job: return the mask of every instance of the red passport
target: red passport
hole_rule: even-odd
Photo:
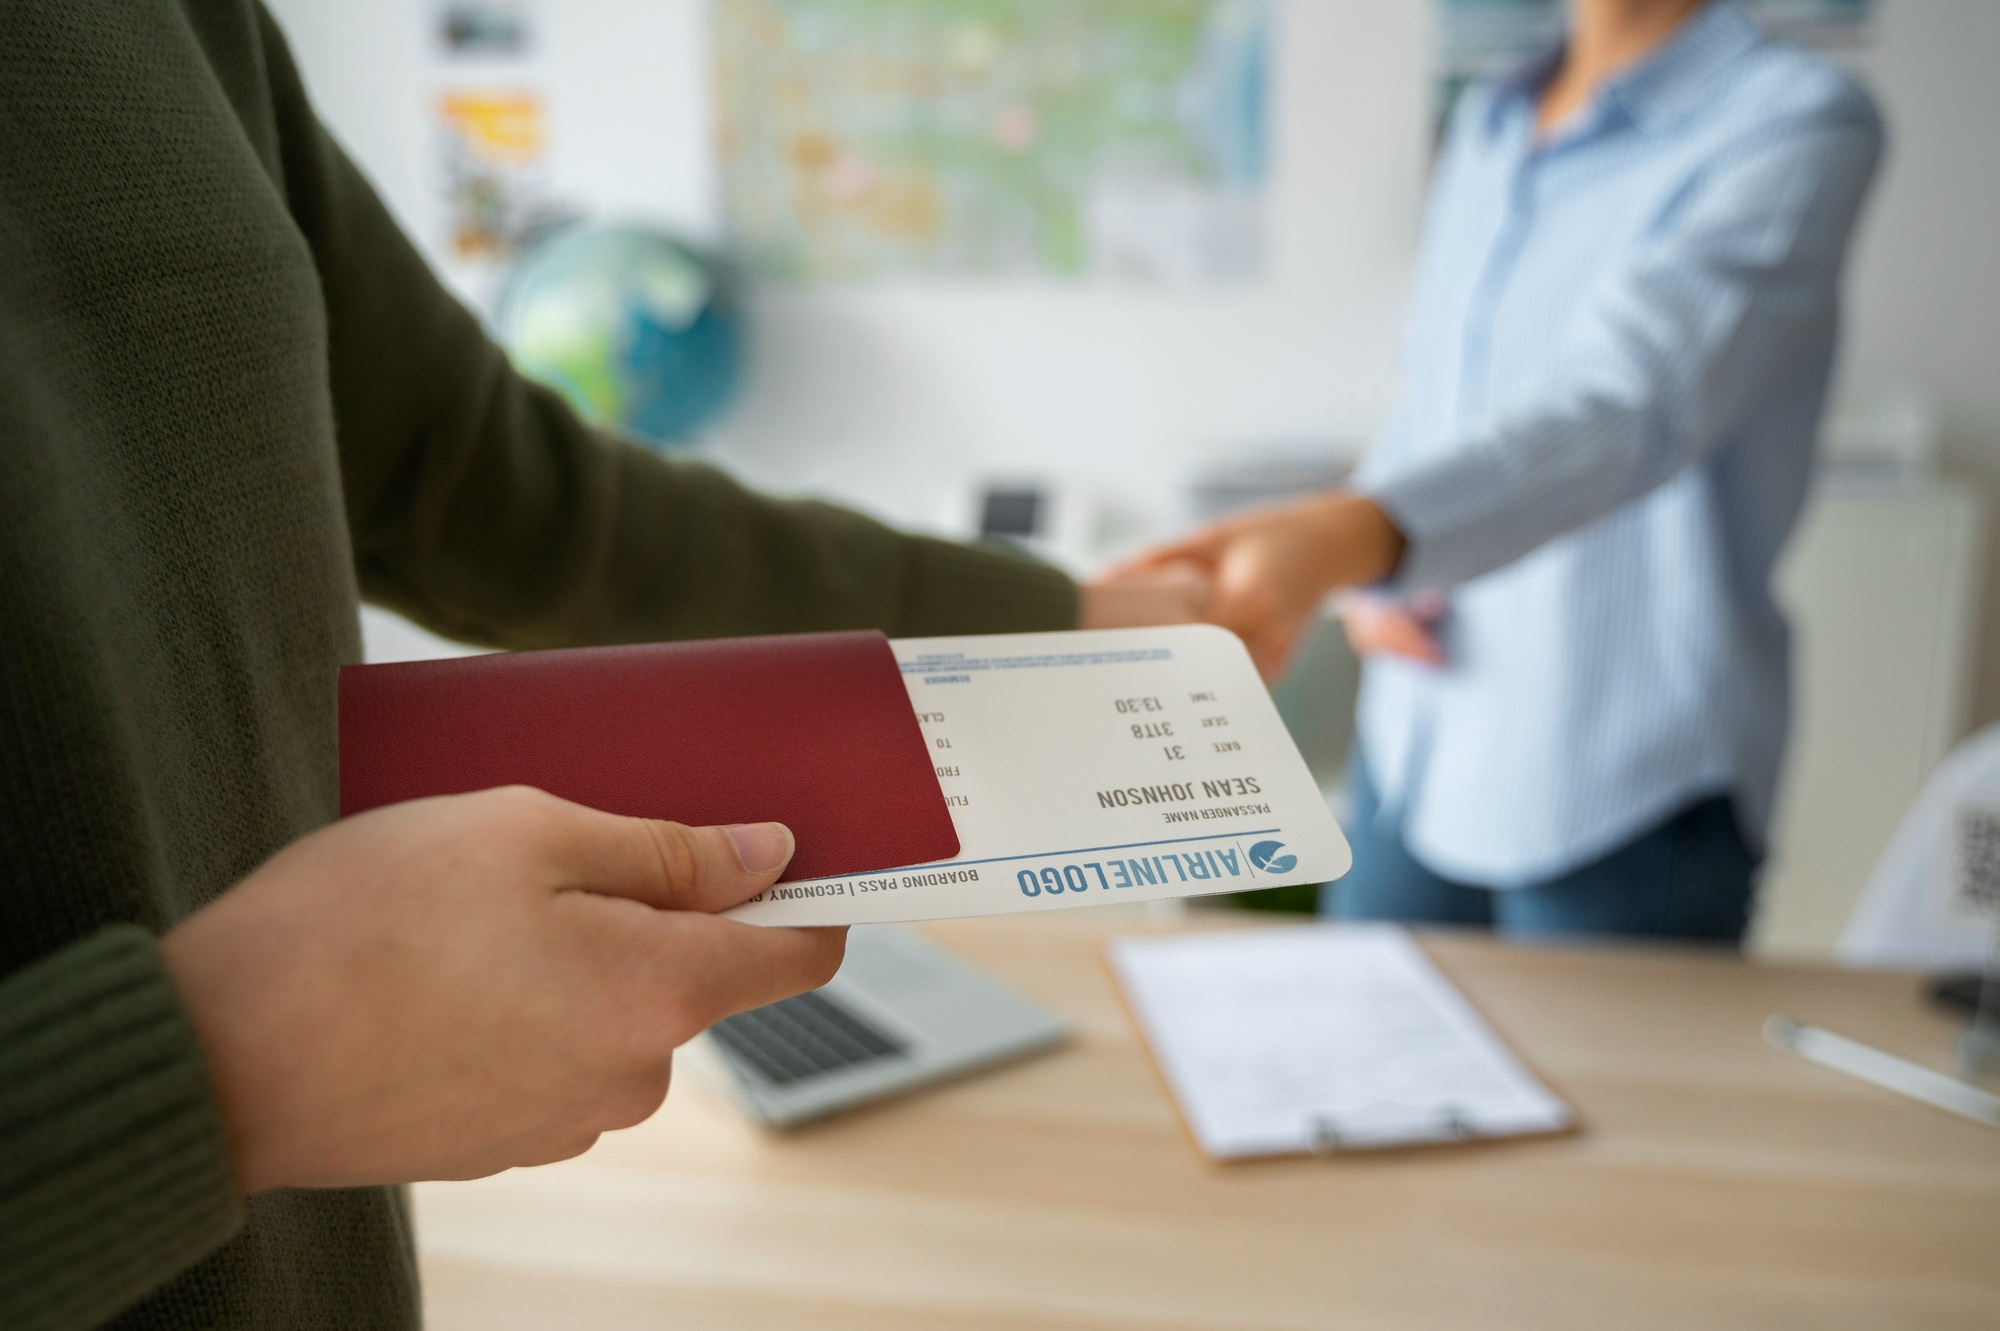
[[[792,829],[798,846],[784,879],[795,880],[887,869],[956,856],[960,846],[927,747],[886,637],[863,631],[518,653],[342,668],[339,680],[340,799],[342,816],[416,798],[522,783],[606,811],[699,825],[778,820]]]

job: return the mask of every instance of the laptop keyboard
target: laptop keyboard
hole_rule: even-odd
[[[908,1045],[816,990],[729,1017],[713,1026],[710,1032],[732,1061],[755,1072],[765,1083],[783,1087],[839,1070],[908,1054]]]

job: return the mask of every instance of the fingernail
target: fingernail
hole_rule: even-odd
[[[794,849],[794,839],[786,825],[773,822],[733,825],[725,829],[734,845],[745,870],[753,874],[763,874],[776,870],[789,861]]]

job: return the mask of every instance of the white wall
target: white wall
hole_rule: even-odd
[[[1947,460],[2000,500],[2000,243],[2000,11],[1995,0],[1878,0],[1877,41],[1862,63],[1890,122],[1890,154],[1855,256],[1844,367],[1848,378],[1859,383],[1908,382],[1929,390],[1940,407]],[[2000,595],[1988,594],[1974,705],[1975,724],[2000,719]],[[1985,586],[2000,594],[2000,559],[1989,563]]]
[[[1273,186],[1266,277],[1256,285],[1199,291],[1048,284],[895,285],[761,292],[753,303],[754,381],[713,451],[749,479],[775,488],[824,492],[911,522],[929,519],[949,478],[972,471],[1053,469],[1092,474],[1148,509],[1170,509],[1188,464],[1246,444],[1367,437],[1386,411],[1392,384],[1394,337],[1407,284],[1424,170],[1426,5],[1409,0],[1277,0]],[[544,38],[534,69],[549,87],[557,190],[607,212],[649,215],[707,237],[716,227],[703,0],[569,0],[539,6]],[[442,218],[427,105],[442,85],[423,30],[429,0],[274,0],[324,117],[369,171],[399,216],[442,267]]]
[[[548,100],[558,173],[556,189],[609,213],[648,216],[707,238],[716,224],[706,57],[705,6],[698,0],[573,0],[539,5],[536,48],[528,60],[446,63],[435,57],[429,25],[436,12],[435,0],[268,0],[285,31],[320,115],[366,171],[407,230],[442,270],[453,268],[441,244],[444,222],[432,111],[443,87],[508,87],[527,82],[555,90]]]
[[[1882,0],[1875,46],[1861,62],[1890,123],[1890,150],[1852,270],[1848,366],[1859,377],[1909,379],[1937,392],[1951,426],[2000,439],[2000,238],[2000,6],[1991,0]]]

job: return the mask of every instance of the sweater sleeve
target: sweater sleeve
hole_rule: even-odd
[[[1546,381],[1428,462],[1366,467],[1360,487],[1382,504],[1411,543],[1393,584],[1400,591],[1448,587],[1492,571],[1642,495],[1711,455],[1836,314],[1838,278],[1852,228],[1880,153],[1881,128],[1867,99],[1854,92],[1813,117],[1766,126],[1708,166],[1670,219],[1641,241],[1585,307],[1565,341],[1550,352]]]
[[[361,175],[315,119],[277,29],[263,17],[289,207],[313,249],[329,314],[331,381],[349,522],[363,594],[451,636],[510,648],[874,626],[897,636],[1067,628],[1076,622],[1076,588],[1062,572],[1009,553],[906,535],[831,504],[759,497],[711,467],[665,460],[583,425],[558,396],[519,377],[469,313],[446,293]]]
[[[17,1330],[95,1326],[221,1245],[240,1225],[244,1208],[235,1188],[222,1116],[214,1100],[200,1043],[152,935],[134,926],[111,926],[0,981],[0,1325]]]

